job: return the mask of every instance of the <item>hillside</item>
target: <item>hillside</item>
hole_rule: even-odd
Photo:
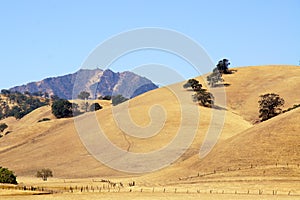
[[[109,96],[120,94],[127,98],[131,98],[141,94],[150,90],[156,89],[158,87],[148,79],[128,71],[119,73],[116,73],[108,69],[106,70],[96,69],[92,70],[86,69],[81,69],[75,73],[57,77],[49,78],[36,82],[32,82],[25,85],[19,86],[14,87],[9,90],[13,91],[17,91],[23,93],[27,91],[31,93],[40,92],[47,93],[51,95],[56,95],[61,98],[68,99],[72,99],[77,98],[77,95],[82,91],[86,91],[92,94],[93,99],[95,94],[97,97],[104,96],[108,95]]]
[[[285,104],[284,109],[291,107],[295,104],[300,103],[300,97],[297,92],[299,87],[300,81],[300,66],[293,66],[271,65],[269,66],[262,66],[248,67],[236,68],[237,72],[231,75],[224,75],[225,82],[229,83],[230,87],[226,87],[227,103],[228,107],[235,113],[241,116],[246,120],[250,122],[255,122],[258,118],[258,103],[259,95],[272,92],[278,94],[285,99]]]
[[[231,85],[225,88],[227,95],[227,110],[218,110],[200,107],[193,102],[191,98],[192,92],[182,88],[183,82],[147,92],[130,100],[128,104],[117,105],[113,110],[109,107],[96,112],[97,122],[95,124],[95,113],[88,113],[75,118],[76,126],[73,119],[55,119],[51,116],[50,107],[43,107],[31,113],[18,121],[6,119],[12,132],[0,140],[0,153],[1,159],[0,164],[13,170],[20,176],[33,176],[36,170],[45,167],[51,168],[57,177],[67,178],[118,176],[126,174],[113,170],[100,163],[87,152],[80,139],[77,130],[82,130],[83,136],[89,137],[99,129],[98,123],[109,139],[117,146],[128,152],[148,152],[161,148],[166,145],[176,137],[176,133],[180,130],[184,133],[181,137],[183,143],[188,135],[192,134],[196,126],[196,135],[189,149],[174,163],[170,167],[144,177],[146,180],[157,179],[172,180],[198,172],[230,167],[243,167],[251,164],[268,165],[277,161],[281,163],[300,163],[299,146],[297,142],[299,138],[299,124],[299,109],[288,112],[270,120],[256,125],[250,123],[257,118],[257,97],[265,92],[276,92],[286,100],[286,107],[300,101],[295,89],[300,83],[300,67],[268,66],[266,67],[254,67],[238,68],[235,74],[225,76],[225,81]],[[222,126],[221,133],[218,144],[208,156],[200,161],[199,150],[204,140],[209,127],[218,130],[218,126]],[[129,136],[123,133],[128,129],[141,136],[149,135],[149,131],[158,130],[156,134],[146,139]],[[213,113],[225,116],[224,127],[221,122],[210,127]],[[102,147],[107,156],[113,156],[112,152],[105,152],[105,146],[101,145],[103,141],[99,141],[98,145]],[[51,121],[36,123],[42,117],[50,117]],[[163,162],[165,157],[159,157],[154,162]],[[138,163],[126,166],[134,170]],[[136,123],[139,127],[134,127],[130,120]],[[131,118],[127,118],[127,113],[131,113]],[[172,149],[181,148],[180,144]],[[222,88],[215,88],[217,93]],[[184,111],[191,114],[185,116]],[[126,119],[123,122],[117,119]],[[169,156],[173,155],[171,150]],[[122,131],[118,126],[122,126]],[[199,117],[199,121],[195,120]],[[77,123],[81,123],[79,127]]]
[[[300,146],[299,144],[300,136],[299,132],[300,128],[299,119],[300,121],[300,109],[295,109],[295,110],[285,113],[255,126],[247,130],[220,143],[207,157],[197,164],[197,168],[203,170],[213,170],[213,169],[226,171],[226,169],[231,168],[233,169],[242,168],[253,166],[260,166],[277,165],[287,165],[285,164],[295,165],[300,164]],[[196,166],[192,165],[193,169]]]

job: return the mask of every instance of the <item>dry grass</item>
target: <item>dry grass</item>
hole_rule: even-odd
[[[286,100],[285,108],[293,107],[292,106],[297,103],[300,103],[300,97],[297,92],[299,87],[300,81],[300,66],[276,65],[271,65],[269,66],[262,66],[250,67],[236,68],[237,72],[232,75],[225,75],[224,80],[230,84],[230,86],[226,88],[227,100],[228,107],[234,112],[241,116],[248,121],[252,122],[256,120],[258,115],[258,97],[263,94],[272,92],[278,94]]]
[[[268,121],[255,125],[250,124],[257,119],[258,113],[257,105],[258,96],[267,92],[276,92],[286,100],[286,108],[300,102],[300,97],[296,91],[300,83],[300,68],[295,66],[267,66],[265,67],[256,67],[238,68],[235,74],[225,76],[225,81],[231,85],[226,87],[227,111],[214,110],[197,106],[191,100],[192,92],[184,90],[181,83],[154,90],[130,100],[128,104],[123,104],[115,107],[99,102],[105,108],[95,113],[87,113],[75,119],[85,123],[83,129],[87,134],[96,130],[92,120],[96,117],[99,124],[106,135],[113,143],[124,150],[132,152],[149,152],[165,146],[175,137],[180,126],[184,133],[190,135],[193,131],[193,122],[198,126],[194,140],[191,146],[181,158],[165,169],[148,174],[135,176],[117,171],[103,165],[90,155],[83,145],[78,135],[73,119],[62,119],[58,120],[53,117],[49,106],[38,109],[18,121],[11,118],[2,121],[9,125],[10,134],[0,139],[0,165],[13,170],[17,173],[19,182],[57,188],[78,184],[95,184],[90,180],[95,177],[107,178],[126,183],[135,180],[138,184],[138,192],[141,188],[151,191],[152,187],[173,189],[195,191],[195,194],[154,193],[148,192],[143,193],[139,192],[120,194],[111,193],[99,194],[58,194],[47,196],[28,196],[28,199],[41,198],[45,199],[54,197],[58,199],[115,199],[119,198],[156,199],[168,198],[177,199],[195,199],[200,197],[204,199],[270,199],[274,196],[265,195],[235,195],[235,190],[244,192],[262,189],[269,193],[276,189],[280,190],[284,196],[276,196],[277,199],[293,199],[286,195],[290,190],[298,194],[300,190],[299,181],[300,148],[299,143],[299,123],[300,109],[293,110]],[[219,114],[225,113],[225,122],[217,145],[208,156],[201,160],[198,154],[212,119],[212,110]],[[158,130],[156,135],[147,139],[142,139],[126,135],[124,129],[128,128],[132,131],[133,124],[127,120],[125,123],[117,122],[116,117],[126,118],[127,110],[130,114],[132,122],[139,127],[139,134],[144,135],[150,130]],[[37,170],[45,167],[52,169],[57,179],[52,179],[48,182],[43,182],[36,179],[23,177],[33,177]],[[198,188],[208,192],[213,189],[219,192],[224,190],[231,194],[196,194]],[[182,120],[182,109],[192,113]],[[36,123],[43,118],[50,118],[51,121]],[[224,88],[215,88],[213,92],[220,93]],[[164,122],[162,128],[154,125]],[[2,198],[22,198],[18,196],[13,197],[7,196]],[[164,109],[154,109],[157,105]],[[202,77],[197,78],[203,83]],[[200,117],[200,121],[194,120]],[[121,123],[123,130],[119,127]]]

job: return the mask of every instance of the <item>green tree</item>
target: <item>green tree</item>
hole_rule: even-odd
[[[221,60],[220,60],[216,66],[217,67],[216,69],[220,72],[218,73],[225,74],[229,74],[233,73],[229,70],[228,66],[229,68],[230,63],[228,59],[223,59]]]
[[[215,87],[216,86],[218,82],[222,82],[224,81],[222,77],[222,75],[218,70],[214,70],[213,73],[212,73],[209,75],[207,77],[208,84],[212,87]]]
[[[48,177],[53,177],[53,173],[52,170],[48,169],[42,169],[38,171],[37,171],[36,175],[38,178],[42,178],[43,181],[47,181],[48,179]]]
[[[14,172],[11,171],[6,168],[0,167],[0,183],[14,184],[18,184],[16,179],[16,175],[15,177]]]
[[[8,128],[8,125],[4,123],[1,123],[0,126],[0,132],[2,133],[4,130]]]
[[[23,117],[22,110],[19,106],[13,106],[10,110],[9,108],[9,112],[8,110],[7,116],[11,116],[17,118],[15,119],[19,119]]]
[[[128,100],[127,98],[126,98],[121,95],[116,95],[118,96],[113,96],[112,99],[112,104],[115,106],[124,102]]]
[[[78,99],[83,99],[81,100],[89,99],[90,95],[90,93],[85,91],[84,91],[80,92],[80,94],[78,95]]]
[[[264,121],[269,119],[281,113],[282,111],[281,107],[283,106],[285,102],[283,98],[281,98],[278,94],[272,93],[266,93],[268,94],[261,95],[259,101],[258,100],[259,106],[259,114],[260,112],[259,118],[261,118],[261,121]]]
[[[4,89],[2,89],[1,92],[2,95],[7,96],[11,93],[10,90]]]
[[[198,80],[194,79],[189,79],[183,86],[183,88],[188,88],[190,87],[194,90],[198,90],[200,87],[200,89],[202,88],[202,84],[200,84]]]
[[[103,108],[99,103],[94,103],[90,106],[90,110],[91,112],[99,110]]]
[[[72,103],[71,103],[67,100],[63,99],[59,99],[59,100],[54,101],[51,107],[52,108],[52,112],[56,118],[64,118],[71,117],[73,116]]]
[[[205,107],[213,107],[214,103],[214,96],[210,93],[206,91],[208,90],[203,89],[195,93],[192,97],[193,97],[193,101],[199,103],[199,105],[201,105]]]

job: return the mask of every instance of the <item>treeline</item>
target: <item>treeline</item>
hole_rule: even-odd
[[[42,92],[32,94],[28,92],[26,92],[23,94],[19,92],[13,92],[3,89],[5,90],[1,90],[0,103],[0,120],[9,117],[15,117],[16,119],[20,119],[29,113],[38,108],[47,105],[49,105],[50,101],[50,96],[46,93],[40,93]]]

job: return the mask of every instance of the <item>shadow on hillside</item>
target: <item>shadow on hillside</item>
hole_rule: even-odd
[[[194,92],[194,90],[190,88],[188,88],[184,90],[191,92]]]
[[[228,87],[232,84],[224,83],[225,84],[222,83],[220,84],[215,84],[214,86],[215,88],[222,87]]]
[[[222,110],[228,111],[229,110],[225,108],[220,106],[215,105],[211,107],[213,108],[211,109]]]

